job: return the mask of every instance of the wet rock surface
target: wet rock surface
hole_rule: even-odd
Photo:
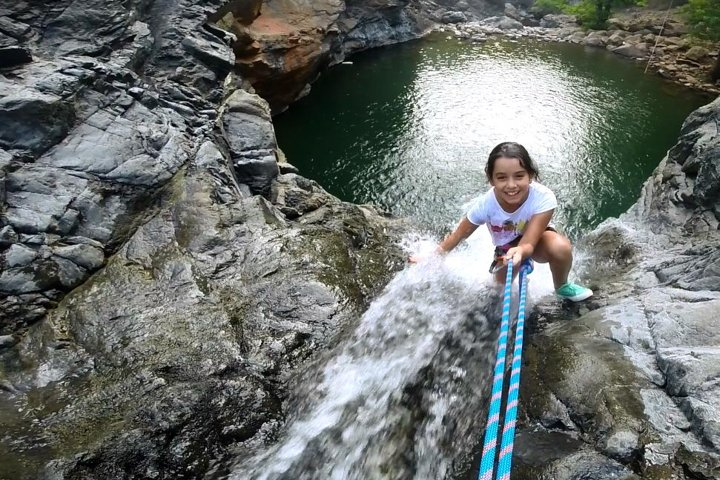
[[[720,413],[718,376],[720,328],[716,318],[720,302],[717,252],[720,245],[716,196],[703,193],[717,189],[718,177],[713,174],[719,157],[713,154],[720,141],[717,127],[720,116],[720,99],[694,112],[685,122],[679,140],[645,186],[641,200],[620,219],[608,221],[583,240],[586,253],[586,278],[596,290],[596,296],[583,306],[540,304],[534,313],[521,395],[526,433],[519,435],[520,449],[527,436],[544,445],[560,434],[578,443],[606,460],[591,462],[594,473],[560,455],[560,460],[538,466],[537,451],[518,456],[519,478],[720,478],[720,450],[718,446],[718,420]]]
[[[295,172],[286,162],[281,172],[268,102],[240,88],[250,84],[235,72],[234,37],[210,21],[228,2],[81,1],[42,4],[20,2],[0,9],[0,218],[0,477],[5,478],[199,478],[227,446],[257,435],[263,426],[280,420],[285,385],[293,370],[316,352],[325,348],[352,322],[404,261],[396,244],[400,223],[371,208],[344,204]]]

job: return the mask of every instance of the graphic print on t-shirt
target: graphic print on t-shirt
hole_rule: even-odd
[[[491,223],[489,223],[489,227],[491,231],[496,233],[507,232],[513,232],[517,236],[522,235],[527,225],[527,221],[523,219],[516,223],[515,223],[510,220],[506,220],[502,225],[494,225]]]

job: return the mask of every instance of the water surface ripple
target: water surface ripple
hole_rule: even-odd
[[[525,145],[540,165],[541,180],[556,191],[561,203],[555,220],[574,238],[610,216],[618,216],[638,198],[640,187],[677,138],[683,119],[695,108],[706,102],[707,98],[680,89],[641,71],[643,66],[619,59],[606,51],[565,44],[542,44],[529,41],[496,40],[476,45],[436,36],[427,39],[356,56],[353,65],[339,65],[319,80],[309,95],[274,120],[279,143],[291,163],[340,198],[357,203],[372,202],[398,215],[411,217],[430,231],[447,230],[462,214],[461,206],[487,188],[483,170],[488,151],[500,141],[513,140]]]

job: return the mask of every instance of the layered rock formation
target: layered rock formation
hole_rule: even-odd
[[[420,14],[420,1],[394,0],[372,2],[331,0],[314,2],[270,1],[255,0],[242,2],[233,1],[210,18],[219,26],[233,33],[236,37],[233,46],[239,71],[270,104],[274,111],[281,110],[308,90],[310,82],[315,79],[323,68],[342,61],[347,53],[415,38],[431,25]]]
[[[279,417],[284,383],[295,365],[332,342],[338,331],[352,321],[402,261],[391,232],[398,226],[371,208],[344,204],[279,162],[268,103],[238,87],[250,82],[235,75],[234,37],[209,21],[231,5],[226,2],[102,2],[83,0],[39,5],[20,2],[0,10],[2,44],[25,54],[12,57],[4,49],[0,87],[0,266],[0,424],[0,478],[37,478],[53,459],[48,471],[63,478],[153,477],[198,478],[228,444],[257,434],[259,428]]]
[[[720,478],[720,386],[717,380],[720,373],[720,324],[716,321],[720,305],[720,154],[720,98],[693,113],[685,122],[679,140],[648,181],[637,204],[618,220],[608,221],[583,240],[588,256],[585,266],[589,278],[598,291],[590,312],[566,312],[553,305],[541,305],[536,312],[536,330],[528,347],[529,367],[524,385],[526,431],[521,435],[520,478],[612,478],[708,479]]]

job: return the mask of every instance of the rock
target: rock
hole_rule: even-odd
[[[0,47],[7,47],[16,46],[20,43],[15,38],[11,37],[0,32]]]
[[[622,44],[627,35],[626,32],[622,31],[613,31],[611,35],[609,36],[607,40],[607,44],[615,46],[618,46]]]
[[[627,57],[636,59],[640,59],[644,58],[648,55],[649,51],[647,44],[643,43],[633,44],[625,43],[618,47],[611,47],[610,50],[614,53]]]
[[[224,135],[228,142],[236,176],[239,182],[248,185],[253,194],[268,195],[272,181],[279,173],[275,151],[277,147],[273,128],[270,122],[270,115],[269,106],[259,97],[238,89],[228,99],[222,117],[222,123]]]
[[[286,174],[290,173],[299,174],[300,172],[298,168],[291,164],[287,162],[278,162],[278,166],[280,174]]]
[[[227,48],[225,44],[219,42],[219,39],[215,35],[205,34],[202,38],[186,37],[182,42],[183,47],[190,53],[217,72],[222,79],[231,71],[235,63],[235,57],[232,50]]]
[[[639,478],[635,475],[628,468],[617,462],[590,451],[582,451],[561,459],[556,462],[551,468],[554,473],[553,480],[570,480],[584,478],[591,479],[610,478],[622,480],[635,480]]]
[[[18,235],[10,225],[6,225],[0,229],[0,249],[6,248],[13,244],[18,242]]]
[[[11,335],[0,335],[0,348],[6,348],[14,345],[17,343],[17,339]]]
[[[71,261],[79,266],[91,271],[93,271],[100,267],[104,262],[104,255],[101,249],[85,244],[75,244],[77,245],[59,246],[52,247],[53,254],[57,256]]]
[[[84,179],[45,169],[32,167],[27,169],[20,169],[8,175],[6,181],[6,193],[7,209],[5,215],[6,219],[16,230],[28,233],[34,233],[51,231],[60,227],[60,222],[71,209],[70,205],[74,198],[86,189],[88,182]],[[73,226],[67,224],[65,228]]]
[[[522,21],[523,17],[515,6],[511,3],[505,3],[504,8],[504,16],[505,16],[518,21]]]
[[[606,46],[608,44],[607,39],[601,36],[589,36],[585,38],[583,43],[588,46],[597,47],[601,48]]]
[[[29,50],[25,48],[17,46],[8,46],[6,47],[0,47],[0,68],[7,68],[22,64],[32,62],[32,56]]]
[[[665,37],[663,40],[664,43],[681,47],[686,47],[688,43],[686,39],[678,37]]]
[[[28,25],[19,21],[10,18],[6,16],[0,16],[0,32],[15,38],[16,39],[22,39],[29,35],[31,31],[31,27]]]
[[[544,28],[558,28],[571,26],[575,26],[577,22],[575,17],[571,15],[549,14],[543,17],[540,21],[540,26]]]
[[[42,153],[65,136],[75,121],[75,112],[71,104],[58,96],[30,90],[25,90],[18,93],[8,95],[0,99],[0,146],[9,149],[26,149],[36,154]]]
[[[577,31],[573,33],[566,39],[570,42],[575,43],[581,43],[585,41],[586,39],[586,33],[581,31]]]
[[[710,52],[706,48],[699,46],[693,46],[685,53],[685,57],[693,61],[697,62],[701,62],[708,58]]]
[[[28,265],[37,257],[37,251],[20,244],[12,244],[2,255],[4,261],[5,267],[9,268]]]
[[[462,23],[467,21],[467,17],[464,12],[457,11],[452,12],[447,12],[443,14],[440,20],[443,23],[447,24]]]
[[[521,30],[524,28],[522,24],[516,20],[505,16],[498,17],[490,17],[482,20],[481,24],[488,27],[497,28],[501,30]]]
[[[668,19],[664,26],[660,25],[656,25],[652,27],[653,32],[657,34],[661,34],[667,36],[678,36],[685,35],[690,32],[686,24],[672,19]]]
[[[629,463],[635,456],[640,442],[638,433],[631,431],[621,431],[616,432],[606,439],[605,444],[604,452],[608,457],[616,459],[624,463]]]

